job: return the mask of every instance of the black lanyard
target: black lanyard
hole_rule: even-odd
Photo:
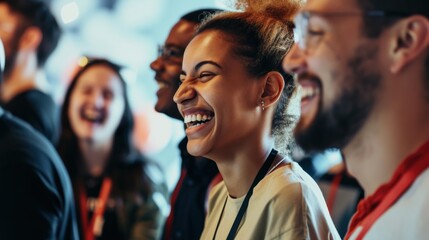
[[[272,149],[269,155],[264,163],[260,169],[248,191],[236,217],[230,231],[228,235],[227,240],[232,240],[234,239],[240,223],[247,209],[249,202],[250,197],[252,196],[254,187],[260,182],[267,173],[275,158],[278,152],[274,149]],[[220,223],[220,219],[219,218],[219,222],[218,225]]]

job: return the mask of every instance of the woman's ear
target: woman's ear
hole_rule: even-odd
[[[23,33],[21,36],[19,44],[20,49],[25,50],[34,50],[36,51],[39,46],[41,42],[43,37],[42,33],[40,29],[36,27],[28,27]]]
[[[284,86],[285,85],[283,76],[278,72],[276,71],[271,71],[264,75],[263,79],[264,83],[264,90],[262,94],[261,99],[264,103],[264,107],[267,108],[276,103],[281,96]]]

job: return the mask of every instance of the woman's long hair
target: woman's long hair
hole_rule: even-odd
[[[121,67],[105,59],[96,59],[91,61],[79,70],[72,80],[66,92],[61,113],[61,133],[57,149],[64,162],[74,186],[77,181],[81,181],[85,176],[80,167],[83,160],[77,137],[71,126],[68,114],[70,105],[71,96],[82,74],[92,67],[101,65],[106,66],[114,71],[118,76],[123,88],[123,96],[125,104],[124,112],[120,122],[113,136],[113,143],[104,174],[112,177],[112,195],[120,195],[124,196],[131,191],[135,193],[143,191],[147,196],[152,190],[149,183],[149,179],[145,175],[143,169],[145,162],[143,158],[134,147],[132,140],[132,133],[134,125],[134,121],[127,94],[126,88],[126,84],[120,73]]]

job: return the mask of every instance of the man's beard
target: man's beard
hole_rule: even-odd
[[[306,129],[296,129],[295,134],[296,141],[305,152],[312,152],[323,151],[330,148],[344,148],[362,127],[370,114],[373,108],[376,99],[376,95],[380,87],[381,77],[379,72],[372,70],[376,68],[371,66],[371,59],[375,59],[378,51],[378,48],[369,44],[363,44],[357,48],[355,54],[348,62],[349,72],[340,82],[343,86],[340,95],[332,105],[328,109],[324,110],[322,100],[319,101],[318,111],[311,125]],[[321,91],[323,95],[323,84]]]

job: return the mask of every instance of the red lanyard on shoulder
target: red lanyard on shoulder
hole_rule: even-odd
[[[355,240],[361,240],[378,218],[382,215],[407,191],[422,172],[429,168],[429,141],[428,141],[414,153],[407,157],[399,166],[391,180],[386,186],[392,185],[379,204],[366,216],[359,220],[351,222],[350,227],[345,239],[350,239],[351,234],[361,225],[362,228]],[[363,202],[359,203],[363,205]]]
[[[103,224],[103,217],[109,195],[111,190],[112,182],[111,178],[105,177],[103,181],[94,211],[91,219],[88,222],[87,195],[84,186],[81,184],[79,188],[80,210],[81,214],[82,229],[84,234],[84,240],[95,240],[95,235],[99,235],[101,233],[101,229]]]

